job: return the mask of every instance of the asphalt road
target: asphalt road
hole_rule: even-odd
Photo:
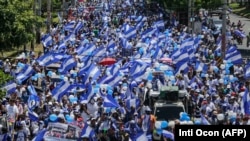
[[[230,14],[230,19],[231,23],[234,22],[237,26],[238,21],[240,20],[243,25],[244,23],[243,30],[244,31],[246,35],[248,35],[250,31],[250,19],[244,18],[244,17],[233,14]],[[245,37],[243,40],[243,45],[238,45],[238,48],[241,49],[245,49],[250,50],[250,47],[246,47],[246,43],[247,39]]]

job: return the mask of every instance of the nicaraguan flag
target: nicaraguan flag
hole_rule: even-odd
[[[245,70],[243,71],[245,71],[244,75],[245,79],[249,79],[250,77],[250,62],[245,66]]]
[[[69,90],[70,90],[71,86],[69,82],[68,81],[64,81],[62,82],[58,85],[57,86],[57,87],[53,89],[51,93],[52,93],[52,95],[56,100],[60,101],[61,97]]]
[[[146,135],[147,134],[142,133],[144,132],[140,132],[135,135],[137,136],[131,137],[130,137],[132,141],[149,141]]]
[[[21,82],[25,81],[27,78],[28,78],[35,72],[31,66],[27,65],[24,66],[24,67],[17,76],[16,79]]]
[[[76,61],[73,57],[70,57],[66,59],[65,60],[61,65],[60,69],[59,70],[60,73],[68,73],[66,72],[73,68],[77,66],[77,62]]]
[[[204,125],[210,125],[209,121],[204,117],[205,116],[201,114],[201,124]]]
[[[104,101],[103,106],[106,107],[111,107],[115,108],[119,107],[119,105],[115,99],[110,95],[108,95],[104,97]]]
[[[85,122],[83,129],[82,130],[81,137],[88,137],[88,138],[92,140],[90,141],[96,141],[96,134],[92,127],[91,127],[86,123]]]
[[[51,35],[49,34],[45,34],[42,38],[41,43],[42,41],[43,46],[46,47],[52,46],[53,40]]]
[[[246,87],[244,94],[242,98],[241,105],[242,113],[244,113],[246,115],[250,115],[250,98],[248,89]]]
[[[16,86],[18,85],[14,82],[10,82],[8,83],[4,86],[1,88],[4,90],[6,90],[7,95],[10,94],[14,93],[16,90]]]
[[[166,130],[163,130],[162,133],[163,137],[167,138],[168,139],[172,139],[170,140],[174,141],[174,134]]]
[[[33,85],[29,85],[28,87],[28,91],[30,94],[31,95],[37,95],[37,93]]]
[[[35,109],[35,107],[39,106],[40,98],[36,95],[31,94],[28,99],[28,108],[31,110]]]
[[[128,31],[124,33],[126,38],[128,39],[126,40],[129,40],[136,37],[136,28],[135,27],[131,27]]]
[[[136,98],[132,98],[134,99],[127,99],[126,101],[126,105],[127,109],[131,109],[131,107],[134,107],[135,109],[139,108],[140,104],[140,100]]]
[[[30,120],[33,121],[38,121],[39,120],[39,116],[37,115],[38,114],[33,111],[28,109],[28,115]]]
[[[45,134],[47,130],[45,129],[41,130],[36,134],[36,135],[34,139],[31,140],[33,141],[41,141],[45,140],[43,139]]]

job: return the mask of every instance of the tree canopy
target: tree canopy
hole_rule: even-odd
[[[0,86],[1,88],[8,82],[12,80],[13,80],[13,76],[12,78],[9,74],[4,73],[2,69],[0,69]],[[0,89],[0,99],[1,99],[6,96],[6,90],[2,89]]]
[[[0,40],[1,48],[2,50],[7,48],[10,49],[13,47],[18,47],[26,44],[35,38],[35,35],[32,29],[33,26],[39,26],[43,23],[42,22],[41,18],[35,15],[34,8],[34,1],[30,0],[23,1],[17,0],[9,0],[11,1],[5,0],[0,0]]]
[[[182,11],[186,9],[187,10],[189,8],[188,5],[189,0],[159,0],[162,4],[163,2],[166,7],[165,8],[177,11],[181,10]],[[220,0],[190,0],[194,2],[193,8],[196,9],[202,8],[207,9],[214,9],[219,7],[222,6],[222,1]]]

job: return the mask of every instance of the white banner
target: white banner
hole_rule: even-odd
[[[80,137],[81,129],[78,127],[74,125],[70,125],[61,123],[49,123],[47,130],[47,131],[44,136],[44,140],[47,141],[53,141],[57,140],[64,141],[75,141]]]

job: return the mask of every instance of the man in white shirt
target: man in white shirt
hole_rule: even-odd
[[[8,105],[7,104],[6,108],[8,119],[9,122],[13,123],[17,120],[18,116],[18,109],[16,105],[15,104],[15,100],[11,99],[10,100],[10,101]]]

